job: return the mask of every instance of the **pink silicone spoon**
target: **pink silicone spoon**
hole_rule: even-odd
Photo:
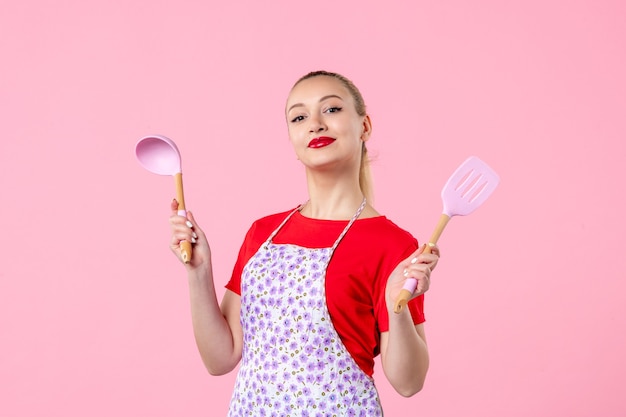
[[[444,229],[451,217],[459,215],[468,215],[480,206],[492,193],[499,183],[499,176],[485,163],[475,156],[471,156],[464,163],[459,166],[447,181],[441,193],[443,204],[443,212],[437,225],[429,240],[429,244],[436,244]],[[417,286],[417,280],[410,278],[406,282],[397,299],[394,308],[394,313],[399,313],[406,304]],[[432,247],[428,244],[423,252],[430,253]]]
[[[164,136],[156,135],[151,135],[140,139],[136,145],[135,153],[140,164],[149,171],[161,175],[169,175],[174,176],[176,189],[176,198],[178,202],[178,214],[182,216],[186,216],[183,188],[180,152],[174,142],[170,139]],[[184,263],[189,263],[192,255],[192,249],[190,241],[181,241],[180,245],[182,259]]]

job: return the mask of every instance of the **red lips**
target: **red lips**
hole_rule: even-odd
[[[309,142],[308,147],[311,148],[321,148],[326,146],[334,142],[335,140],[334,138],[328,137],[317,137],[319,138],[315,138]]]

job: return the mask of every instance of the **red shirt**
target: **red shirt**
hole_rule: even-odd
[[[357,219],[337,247],[328,266],[326,280],[326,301],[333,324],[348,351],[366,374],[373,376],[374,359],[380,352],[380,333],[388,331],[388,313],[385,300],[385,290],[387,279],[398,264],[418,248],[417,240],[384,216],[370,218]],[[311,248],[331,247],[349,222],[306,218],[296,211],[273,239],[273,243],[290,244]],[[230,280],[226,288],[240,295],[240,286],[242,271],[248,261],[291,211],[268,216],[253,223],[246,236],[242,246]],[[424,298],[420,296],[408,303],[415,325],[424,322],[423,304]]]

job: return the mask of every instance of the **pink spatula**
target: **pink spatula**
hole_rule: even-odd
[[[471,156],[455,170],[444,186],[441,193],[443,204],[443,213],[428,243],[436,244],[444,229],[451,217],[459,215],[463,216],[471,213],[479,207],[492,193],[499,183],[499,176],[485,163],[475,156]],[[407,280],[394,305],[394,312],[399,313],[412,295],[417,285],[417,280],[411,278]],[[431,248],[428,244],[423,252],[430,253]]]

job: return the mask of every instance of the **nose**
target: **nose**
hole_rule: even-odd
[[[309,128],[310,133],[315,133],[323,131],[327,128],[320,116],[314,115],[316,116],[310,116],[309,121],[310,121]]]

